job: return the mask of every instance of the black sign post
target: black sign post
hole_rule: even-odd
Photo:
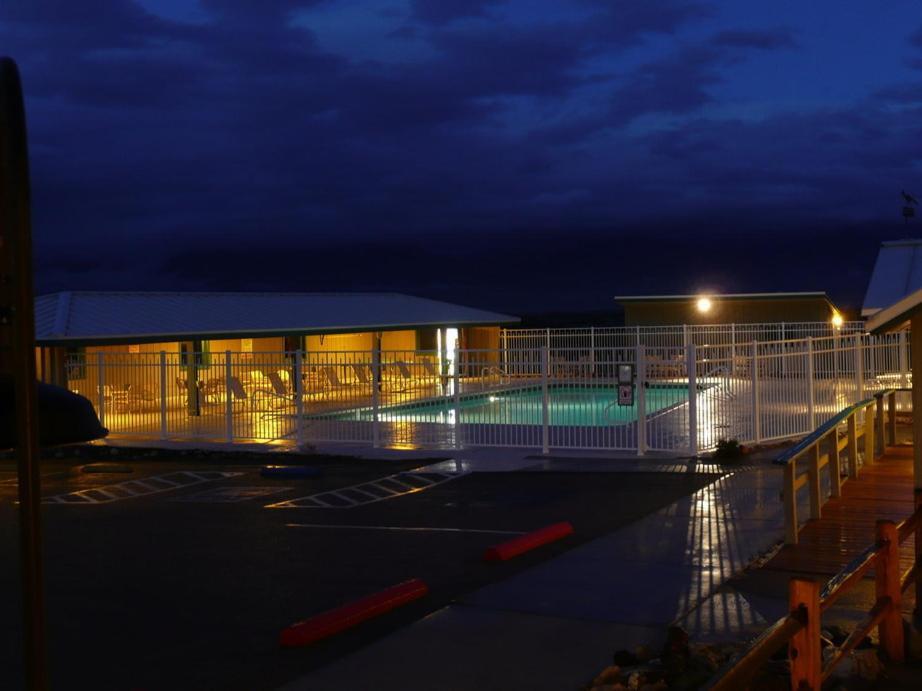
[[[23,639],[26,689],[44,691],[47,687],[45,656],[45,629],[41,541],[38,411],[36,393],[29,178],[24,107],[18,70],[14,60],[0,57],[0,374],[12,376],[15,394],[16,440],[20,521],[24,630]]]

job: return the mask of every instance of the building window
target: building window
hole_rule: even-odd
[[[86,351],[85,347],[67,347],[65,353],[65,374],[67,381],[86,379]]]

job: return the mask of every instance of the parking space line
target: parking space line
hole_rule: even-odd
[[[471,471],[450,472],[434,471],[421,468],[414,471],[402,472],[375,480],[333,490],[328,490],[311,495],[266,505],[266,508],[317,508],[346,509],[378,502],[419,492],[464,476]],[[348,496],[350,492],[365,495],[370,499],[358,499]]]
[[[209,481],[239,476],[242,472],[214,471],[177,471],[163,475],[138,479],[50,496],[42,498],[42,503],[49,504],[87,505],[103,504],[143,496],[148,496],[200,484]],[[153,482],[160,482],[168,486],[158,486]]]
[[[392,531],[421,532],[478,533],[512,535],[524,535],[526,531],[519,531],[465,528],[435,527],[355,525],[341,524],[316,524],[288,523],[285,527],[298,528],[308,528],[352,530],[369,530]]]

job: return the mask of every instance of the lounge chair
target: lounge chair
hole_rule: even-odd
[[[267,401],[279,408],[284,407],[296,400],[296,393],[291,388],[281,377],[278,372],[269,372],[264,377],[264,383],[255,388],[252,395],[254,405],[259,401]]]

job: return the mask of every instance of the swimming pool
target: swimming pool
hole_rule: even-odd
[[[631,423],[637,418],[636,400],[633,406],[618,406],[616,387],[553,387],[549,388],[549,424],[553,426],[602,427]],[[500,391],[489,394],[462,397],[460,404],[460,416],[462,424],[541,425],[543,420],[542,391],[537,386],[524,389]],[[379,420],[397,422],[455,423],[454,400],[446,398],[383,408],[379,409]],[[688,401],[688,388],[685,386],[652,386],[646,389],[646,413],[649,415]],[[373,411],[366,407],[346,414],[337,414],[335,418],[368,421],[373,420]]]

